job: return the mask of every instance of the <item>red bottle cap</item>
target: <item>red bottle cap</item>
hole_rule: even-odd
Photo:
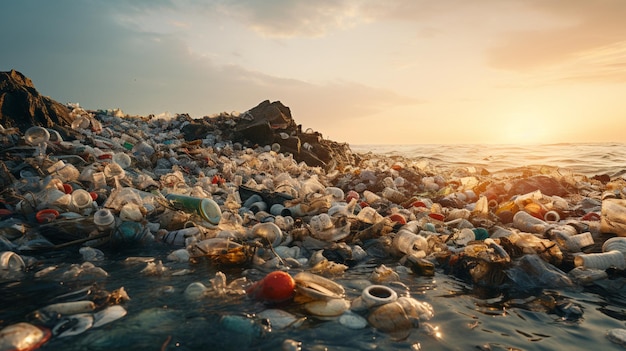
[[[437,213],[429,213],[429,217],[434,219],[436,220],[443,221],[445,219],[444,215]]]
[[[406,219],[402,215],[395,213],[387,217],[389,218],[389,219],[395,222],[402,224],[406,224]]]
[[[35,216],[36,219],[38,223],[48,223],[52,221],[58,217],[59,216],[59,212],[57,210],[53,209],[45,209],[38,211]]]
[[[66,183],[63,183],[63,190],[65,194],[71,194],[73,190],[73,188],[70,184]]]

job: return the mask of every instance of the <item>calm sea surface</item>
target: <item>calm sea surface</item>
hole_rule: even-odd
[[[484,168],[491,172],[496,172],[504,169],[537,165],[547,165],[568,168],[575,172],[590,176],[598,174],[607,174],[611,176],[621,176],[626,170],[626,144],[618,143],[563,143],[561,144],[521,145],[440,144],[408,145],[350,145],[353,151],[365,153],[370,151],[378,154],[390,156],[395,155],[407,157],[417,161],[425,162],[438,167],[446,168],[474,166]]]
[[[262,335],[246,332],[247,326],[228,328],[219,323],[221,317],[227,315],[243,316],[258,313],[267,307],[243,297],[207,298],[197,301],[190,301],[184,297],[184,290],[191,282],[201,282],[209,287],[217,269],[209,264],[170,263],[165,258],[173,249],[164,245],[153,245],[126,252],[106,252],[105,260],[95,264],[109,272],[107,277],[87,278],[66,284],[55,278],[34,279],[31,272],[26,280],[1,284],[0,320],[18,322],[34,308],[58,301],[54,297],[88,287],[112,290],[124,287],[132,299],[123,305],[129,314],[120,320],[77,336],[53,339],[41,348],[48,350],[280,350],[285,339],[301,341],[303,350],[553,350],[617,350],[623,348],[608,340],[606,334],[609,329],[626,327],[626,288],[623,277],[585,288],[557,289],[536,289],[523,295],[511,296],[501,291],[484,291],[438,271],[434,277],[420,277],[400,270],[400,278],[415,299],[431,303],[435,313],[433,318],[414,330],[407,339],[398,342],[370,327],[355,330],[344,327],[335,320],[323,320],[310,317],[299,327],[272,331]],[[443,169],[459,167],[482,167],[492,172],[510,168],[544,164],[567,168],[587,175],[608,174],[614,177],[622,175],[626,167],[626,148],[624,144],[569,144],[526,146],[490,145],[354,145],[352,151],[380,153],[387,156],[399,155]],[[367,279],[380,260],[357,265],[335,280],[344,285],[349,298],[355,298],[360,293],[359,282]],[[149,257],[162,261],[173,271],[190,269],[187,275],[149,276],[141,272],[147,264],[125,260],[128,256]],[[70,250],[46,256],[42,266],[55,265],[59,272],[67,270],[70,264],[84,262],[78,252]],[[299,316],[304,316],[298,306],[289,305],[280,307]],[[230,280],[242,275],[242,269],[224,271]],[[388,267],[397,267],[397,259],[382,260]]]

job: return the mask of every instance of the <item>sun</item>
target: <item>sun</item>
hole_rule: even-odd
[[[547,121],[537,116],[531,116],[515,115],[505,119],[501,125],[502,131],[503,142],[507,144],[537,144],[549,142],[548,128]]]

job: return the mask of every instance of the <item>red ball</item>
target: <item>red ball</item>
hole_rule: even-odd
[[[270,303],[276,303],[286,301],[292,298],[295,293],[295,281],[288,273],[281,271],[275,271],[268,274],[265,278],[249,287],[246,291],[250,296],[258,300]]]

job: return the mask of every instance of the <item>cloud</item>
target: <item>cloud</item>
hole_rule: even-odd
[[[623,15],[626,11],[626,2],[618,0],[590,1],[578,0],[564,0],[540,1],[529,1],[527,10],[536,11],[541,14],[554,17],[555,26],[538,30],[526,30],[512,31],[504,34],[495,46],[488,51],[488,62],[494,68],[524,72],[533,71],[561,65],[565,62],[570,62],[573,69],[576,62],[587,61],[598,61],[598,54],[602,52],[606,53],[605,59],[612,57],[623,63],[624,56],[615,57],[615,51],[610,52],[605,50],[623,41],[626,36],[626,27],[623,23]],[[572,80],[578,73],[575,73],[571,76]]]
[[[292,108],[296,121],[305,125],[322,127],[337,118],[357,119],[383,111],[390,106],[420,103],[415,100],[390,91],[348,81],[313,83],[276,77],[238,65],[220,65],[208,58],[193,53],[178,32],[152,31],[145,27],[130,25],[120,19],[121,14],[132,17],[134,11],[145,11],[145,3],[136,2],[131,9],[125,5],[107,7],[97,2],[87,4],[60,1],[59,5],[42,2],[43,9],[32,12],[25,6],[18,6],[13,9],[22,15],[29,13],[33,21],[27,32],[13,34],[21,39],[4,45],[3,62],[11,62],[18,67],[2,67],[6,69],[16,68],[31,78],[40,92],[62,102],[77,102],[90,109],[122,108],[127,113],[144,115],[168,111],[174,113],[188,113],[197,117],[223,111],[246,110],[266,99],[279,100]],[[329,3],[317,10],[320,16],[334,8]],[[160,9],[172,9],[170,1],[159,3]],[[50,13],[65,13],[70,19],[50,15]],[[279,4],[273,3],[265,10],[271,13]],[[19,21],[12,23],[1,27],[17,26]]]
[[[294,0],[269,0],[261,2],[252,0],[236,0],[222,3],[218,8],[223,14],[237,19],[263,36],[274,37],[290,37],[297,36],[314,37],[323,35],[332,30],[348,28],[364,20],[359,15],[359,10],[358,2],[352,1],[344,1],[322,0],[314,1]]]
[[[478,4],[459,1],[402,0],[379,1],[375,0],[320,0],[316,1],[302,0],[268,0],[261,2],[253,0],[220,1],[219,6],[210,7],[210,11],[218,11],[225,15],[236,19],[264,36],[281,38],[296,37],[315,37],[327,35],[336,30],[345,30],[361,24],[382,21],[405,21],[417,23],[430,20],[434,17],[438,18],[447,16],[451,13],[458,14],[462,17],[472,14],[484,15],[483,8],[501,8],[500,2],[488,0]]]

